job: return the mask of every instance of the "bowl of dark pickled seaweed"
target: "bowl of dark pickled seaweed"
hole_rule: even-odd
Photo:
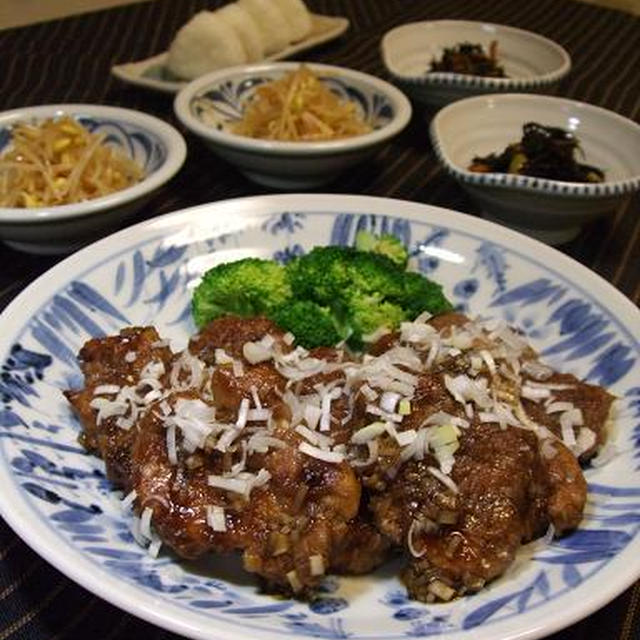
[[[538,34],[507,26],[463,20],[438,20],[407,23],[388,31],[382,39],[381,52],[386,69],[395,83],[417,102],[434,107],[441,107],[451,102],[475,95],[500,92],[539,92],[548,90],[571,70],[571,58],[562,46]]]
[[[486,217],[529,234],[550,244],[561,244],[577,236],[582,226],[598,217],[614,214],[640,185],[640,126],[616,113],[588,104],[561,98],[520,94],[478,96],[459,101],[444,108],[432,120],[430,132],[435,152],[448,173],[455,178],[477,203]]]

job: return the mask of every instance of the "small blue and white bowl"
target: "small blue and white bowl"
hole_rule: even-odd
[[[135,161],[144,170],[144,178],[134,185],[102,197],[71,204],[37,208],[0,208],[0,239],[13,248],[31,253],[50,254],[69,252],[116,229],[128,217],[144,205],[157,189],[167,182],[182,166],[186,157],[186,145],[182,136],[175,128],[155,117],[133,110],[99,105],[79,104],[57,104],[15,109],[0,114],[0,154],[11,147],[11,126],[19,122],[35,123],[65,115],[73,118],[93,133],[106,134],[106,144],[119,148]]]
[[[396,27],[385,34],[381,42],[381,52],[384,64],[393,81],[415,101],[433,107],[441,107],[451,102],[479,94],[513,92],[546,92],[571,70],[571,59],[566,50],[558,44],[538,34],[512,27],[481,22],[458,20],[435,20],[409,23]],[[442,57],[444,50],[462,43],[480,44],[487,50],[492,41],[497,41],[498,61],[508,77],[504,78],[488,77],[447,72],[429,72],[431,62]]]
[[[300,62],[281,62],[238,66],[210,73],[190,83],[177,95],[174,105],[177,118],[219,156],[235,166],[254,182],[277,189],[291,190],[311,188],[335,179],[344,170],[361,162],[372,155],[406,126],[411,116],[411,106],[407,98],[395,87],[373,76],[343,67],[318,64],[307,64],[337,96],[355,102],[363,119],[372,125],[372,131],[361,135],[329,141],[307,142],[287,142],[252,138],[236,134],[231,131],[234,124],[241,120],[246,106],[259,86],[282,77],[300,66]]]
[[[445,168],[481,206],[485,217],[528,234],[549,244],[561,244],[575,238],[583,225],[600,216],[615,213],[632,193],[640,188],[640,125],[615,113],[589,104],[562,98],[521,94],[477,96],[456,102],[439,111],[431,122],[430,133],[435,152]],[[605,173],[605,181],[601,183],[577,183],[538,178],[515,174],[471,172],[468,168],[474,157],[503,151],[506,146],[521,139],[523,125],[529,121],[570,130],[578,139],[582,153],[579,161],[602,169]]]

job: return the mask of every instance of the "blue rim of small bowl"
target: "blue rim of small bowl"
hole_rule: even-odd
[[[307,156],[312,155],[325,156],[337,154],[348,153],[384,142],[401,132],[409,122],[412,114],[411,104],[404,93],[389,83],[369,74],[340,66],[292,61],[286,62],[261,63],[231,67],[205,75],[191,82],[177,94],[174,104],[174,112],[183,125],[199,136],[213,143],[238,150],[262,154]],[[394,106],[394,117],[382,127],[369,133],[331,141],[313,142],[288,142],[256,139],[219,130],[203,124],[191,114],[190,105],[193,98],[220,83],[233,77],[251,74],[261,75],[291,71],[299,68],[301,64],[317,72],[338,77],[343,80],[355,79],[385,95]]]
[[[420,21],[434,24],[439,23],[484,25],[514,33],[524,34],[528,37],[535,39],[558,52],[563,60],[562,65],[555,70],[538,76],[526,78],[498,78],[460,74],[449,72],[431,72],[418,75],[407,75],[396,73],[389,64],[386,54],[385,43],[391,34],[410,24],[420,23],[406,23],[386,32],[381,41],[381,52],[384,65],[394,82],[407,85],[440,86],[478,90],[485,90],[489,92],[512,92],[520,90],[541,88],[555,84],[569,73],[572,67],[571,57],[564,47],[552,40],[534,32],[506,25],[477,21],[453,20]]]
[[[517,190],[570,198],[580,197],[595,198],[607,198],[624,196],[640,189],[640,174],[627,179],[598,183],[579,183],[547,179],[521,175],[492,172],[480,173],[462,169],[450,160],[445,151],[438,129],[439,122],[447,113],[459,107],[462,102],[467,103],[472,101],[483,102],[489,97],[495,100],[521,99],[551,101],[569,103],[581,108],[607,114],[613,120],[640,129],[640,125],[612,111],[587,103],[556,97],[514,93],[496,96],[495,94],[476,96],[457,101],[441,109],[432,120],[429,128],[430,136],[434,151],[447,173],[461,182],[472,185]]]
[[[142,112],[125,108],[93,104],[71,103],[63,103],[11,109],[0,113],[0,127],[10,125],[24,120],[48,118],[60,114],[114,119],[145,130],[159,138],[165,148],[166,155],[161,165],[134,185],[101,197],[76,203],[48,207],[22,208],[0,207],[0,224],[36,224],[87,216],[125,205],[152,192],[167,182],[180,170],[186,158],[187,150],[186,143],[182,135],[172,126],[158,118]]]

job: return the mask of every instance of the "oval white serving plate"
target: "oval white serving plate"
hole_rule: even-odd
[[[176,93],[188,84],[188,81],[178,79],[169,72],[166,65],[168,53],[164,52],[143,60],[115,65],[111,70],[112,74],[124,82],[134,85],[166,93]],[[347,18],[339,16],[328,16],[311,13],[312,29],[308,36],[301,40],[272,55],[265,57],[264,62],[282,60],[337,38],[347,30],[350,24]]]
[[[160,217],[121,231],[68,258],[33,283],[1,314],[0,441],[0,513],[24,540],[63,573],[110,602],[153,623],[189,637],[213,640],[263,640],[315,638],[387,640],[438,635],[449,640],[504,640],[540,638],[589,614],[629,586],[640,574],[640,471],[638,464],[640,417],[640,311],[609,284],[568,257],[514,232],[453,211],[414,203],[367,197],[312,194],[247,198],[209,204]],[[466,312],[500,317],[521,328],[550,364],[609,387],[619,398],[612,438],[619,452],[606,466],[586,470],[591,495],[581,529],[547,547],[534,544],[524,548],[512,570],[479,594],[447,604],[427,605],[409,601],[393,566],[361,578],[330,578],[315,602],[303,603],[262,595],[251,580],[230,562],[182,563],[167,553],[154,560],[134,543],[128,531],[129,516],[121,512],[104,477],[103,462],[85,453],[75,440],[80,429],[60,391],[80,382],[74,354],[89,336],[115,332],[124,325],[152,323],[179,348],[194,330],[189,313],[190,292],[196,278],[212,263],[254,254],[285,260],[318,244],[351,244],[358,229],[393,232],[410,247],[416,267],[445,285],[446,293]]]

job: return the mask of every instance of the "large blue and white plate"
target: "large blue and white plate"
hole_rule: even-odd
[[[433,636],[452,639],[495,640],[538,638],[572,623],[608,602],[640,576],[640,313],[628,300],[592,272],[546,246],[490,223],[436,207],[383,199],[318,194],[258,197],[209,204],[148,221],[115,234],[68,258],[25,290],[1,316],[0,357],[0,513],[29,545],[72,579],[117,606],[158,625],[190,637],[217,640],[271,640],[313,638],[379,640]],[[590,491],[584,522],[578,531],[547,546],[537,543],[525,547],[511,570],[481,593],[446,604],[426,605],[409,601],[393,567],[359,578],[329,578],[315,601],[304,603],[266,596],[233,562],[184,563],[164,552],[155,560],[136,545],[129,532],[129,515],[122,512],[105,477],[102,461],[86,454],[76,441],[79,427],[60,391],[81,383],[74,354],[88,337],[114,333],[125,325],[152,323],[181,347],[194,329],[189,313],[190,290],[199,274],[212,263],[258,253],[284,261],[319,244],[351,244],[358,229],[392,232],[404,240],[422,272],[443,283],[450,298],[466,312],[500,317],[521,328],[550,364],[610,388],[618,397],[611,439],[617,450],[606,465],[586,470]]]

